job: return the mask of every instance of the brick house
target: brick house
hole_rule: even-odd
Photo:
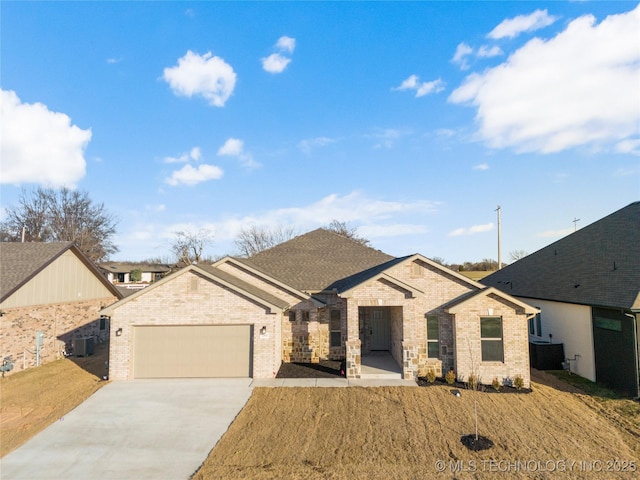
[[[11,356],[15,365],[11,373],[60,358],[63,353],[71,350],[74,337],[91,338],[95,341],[107,341],[109,337],[109,321],[100,315],[100,309],[122,297],[115,287],[109,283],[96,267],[72,242],[32,242],[24,243],[0,242],[0,358]]]
[[[380,351],[389,352],[407,380],[424,375],[432,368],[439,376],[452,368],[463,381],[474,372],[487,384],[495,378],[507,383],[519,374],[529,386],[529,369],[527,343],[527,319],[538,310],[496,289],[485,287],[418,254],[396,258],[324,229],[317,229],[245,259],[226,257],[209,266],[191,265],[108,307],[102,312],[111,317],[111,379],[125,379],[147,377],[204,376],[249,376],[266,379],[275,376],[282,362],[318,362],[322,359],[346,360],[346,375],[352,378],[360,378],[362,357]]]

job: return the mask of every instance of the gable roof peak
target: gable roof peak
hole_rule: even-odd
[[[325,228],[318,228],[258,253],[244,260],[245,263],[301,291],[312,292],[322,291],[328,286],[339,280],[394,259],[394,257]]]

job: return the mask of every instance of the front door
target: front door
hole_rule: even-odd
[[[371,323],[371,350],[390,350],[390,323],[387,309],[382,308],[378,309],[373,309],[370,321]]]

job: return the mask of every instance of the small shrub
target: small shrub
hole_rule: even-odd
[[[478,376],[474,374],[470,374],[467,379],[467,388],[471,390],[477,390],[479,385],[479,380]]]
[[[449,385],[453,385],[455,383],[456,379],[456,375],[454,371],[452,370],[451,370],[447,372],[445,376],[445,380]]]
[[[518,374],[518,375],[515,376],[513,381],[513,385],[516,390],[521,390],[524,386],[524,380],[522,376]]]
[[[429,369],[426,374],[426,378],[429,383],[433,383],[436,379],[436,375],[434,369]]]
[[[499,392],[502,387],[502,385],[497,377],[493,379],[492,383],[492,387],[493,387],[495,391]]]

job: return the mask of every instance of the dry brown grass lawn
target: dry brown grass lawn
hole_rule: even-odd
[[[37,368],[28,369],[0,379],[0,457],[14,450],[39,432],[65,415],[105,384],[101,377],[105,370],[104,363],[108,356],[108,345],[98,345],[93,356],[82,358],[67,358],[48,363]]]
[[[252,397],[194,477],[198,479],[283,478],[361,479],[494,478],[639,478],[628,463],[606,463],[611,461],[634,462],[635,470],[640,470],[640,416],[620,416],[612,404],[607,406],[544,374],[538,374],[533,393],[520,395],[479,393],[480,433],[493,440],[496,446],[484,452],[470,452],[460,443],[460,436],[474,432],[472,393],[464,390],[458,399],[445,385],[422,388],[263,388],[254,390]],[[580,471],[581,466],[603,470],[597,473]],[[619,472],[625,465],[628,472]]]

